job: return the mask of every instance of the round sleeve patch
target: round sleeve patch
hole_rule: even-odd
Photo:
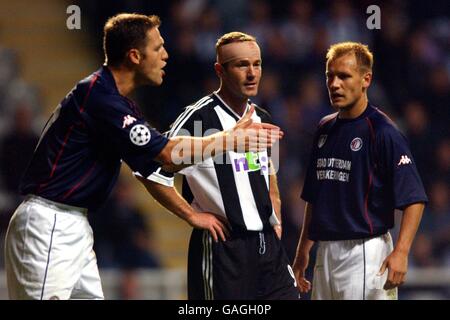
[[[131,128],[129,136],[133,144],[140,146],[146,145],[150,140],[151,138],[151,133],[149,129],[144,125],[140,124],[136,124]]]

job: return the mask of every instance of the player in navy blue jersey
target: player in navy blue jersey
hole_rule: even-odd
[[[310,163],[306,175],[302,197],[307,202],[302,230],[294,263],[294,270],[301,292],[309,292],[311,285],[304,275],[309,261],[309,252],[315,241],[319,242],[312,286],[312,299],[397,299],[397,286],[404,282],[407,269],[409,251],[419,225],[427,198],[413,158],[405,138],[392,121],[383,112],[368,102],[367,94],[372,78],[373,57],[367,46],[352,41],[332,45],[327,54],[326,72],[327,86],[331,104],[337,112],[325,117],[319,124],[313,143]],[[389,231],[394,225],[394,209],[401,209],[403,213],[398,239],[394,248]]]
[[[159,29],[160,21],[158,17],[133,14],[120,14],[109,19],[104,27],[104,49],[106,61],[103,67],[77,84],[59,105],[46,125],[21,183],[21,193],[26,197],[12,217],[7,231],[5,252],[7,280],[9,297],[13,299],[103,299],[103,294],[93,246],[92,230],[87,219],[87,212],[98,208],[108,196],[117,179],[122,160],[130,167],[136,176],[146,179],[158,167],[162,166],[166,171],[173,172],[192,164],[207,147],[214,150],[209,156],[217,155],[231,149],[261,150],[271,145],[281,135],[275,132],[276,127],[268,124],[253,124],[250,113],[234,127],[204,138],[178,137],[168,139],[149,126],[137,105],[126,97],[138,86],[146,84],[161,86],[168,57]],[[188,222],[195,226],[220,230],[225,226],[211,214],[198,215]],[[188,146],[183,153],[173,152],[180,143]]]
[[[144,181],[145,186],[159,202],[182,219],[187,219],[198,211],[212,213],[221,219],[228,227],[226,232],[197,228],[193,229],[189,245],[188,268],[188,298],[193,300],[232,299],[246,300],[265,299],[299,299],[299,294],[288,258],[281,243],[281,202],[277,184],[276,173],[271,160],[275,159],[274,154],[267,151],[257,153],[229,151],[226,156],[207,159],[203,162],[180,171],[183,176],[182,197],[179,196],[170,179],[161,177],[162,170],[157,171],[154,182]],[[216,44],[217,61],[214,66],[217,75],[220,79],[220,89],[207,95],[185,109],[173,124],[169,133],[169,137],[187,134],[201,136],[206,133],[233,127],[239,120],[247,114],[252,104],[249,99],[257,94],[262,72],[262,62],[260,49],[254,37],[240,32],[230,32],[219,38]],[[271,122],[271,117],[263,108],[255,107],[256,111],[252,117],[255,122]]]

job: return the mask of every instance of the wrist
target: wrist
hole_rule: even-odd
[[[189,225],[193,226],[193,222],[195,217],[195,212],[192,210],[188,210],[184,212],[184,219]]]
[[[229,130],[224,130],[214,135],[214,140],[213,142],[214,146],[213,150],[215,156],[219,155],[225,152],[231,150],[227,150],[227,139],[229,139],[230,134]]]
[[[409,255],[409,249],[399,246],[396,246],[393,251],[394,251],[399,254],[401,254],[407,256]]]

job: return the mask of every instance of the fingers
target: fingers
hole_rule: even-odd
[[[223,223],[222,223],[218,220],[216,220],[214,225],[213,227],[219,236],[222,241],[226,241],[226,237],[229,234],[227,229],[224,225]]]
[[[228,237],[230,236],[230,232],[227,226],[228,226],[228,222],[222,222],[219,218],[217,222],[219,226],[219,228],[226,237]],[[224,236],[223,241],[225,241],[225,237]]]
[[[217,242],[219,241],[219,237],[222,241],[226,241],[226,238],[229,237],[230,233],[227,227],[228,223],[224,218],[213,214],[207,213],[205,213],[208,217],[207,229],[210,231],[214,241]]]
[[[225,217],[217,215],[214,215],[214,217],[220,221],[224,226],[226,230],[226,231],[229,235],[229,230],[227,229],[231,229],[231,227],[228,221]]]
[[[249,151],[257,152],[266,150],[283,137],[283,132],[279,131],[265,130],[261,130],[257,131],[253,129],[248,129],[243,132],[241,137],[238,137],[238,152]]]
[[[404,273],[398,273],[398,277],[397,280],[398,286],[402,285],[406,280],[406,274]]]
[[[251,119],[252,116],[255,110],[255,108],[253,104],[252,104],[249,109],[244,115],[242,118],[243,119]]]
[[[389,278],[389,276],[383,288],[386,290],[392,289],[401,285],[405,282],[406,274],[407,273],[399,272],[392,272],[392,278]]]
[[[300,277],[297,282],[298,286],[299,289],[301,293],[306,293],[310,291],[311,289],[311,284],[306,278],[302,277]]]
[[[386,269],[387,265],[387,260],[384,260],[384,261],[378,273],[376,274],[379,276],[383,275]]]
[[[212,237],[214,241],[214,242],[218,242],[218,239],[217,234],[214,228],[212,227],[207,229],[209,230],[209,233],[210,231]]]
[[[253,123],[252,126],[252,128],[258,129],[275,130],[281,130],[281,128],[275,125],[268,123]]]
[[[233,134],[231,137],[237,152],[245,152],[250,151],[257,152],[262,151],[270,147],[284,136],[284,132],[277,126],[266,123],[256,123],[252,122],[250,114],[254,111],[254,107],[252,107],[237,124],[233,129]]]
[[[253,105],[251,105],[251,106],[247,112],[244,115],[238,122],[236,126],[242,129],[249,127],[253,122],[251,118],[253,114],[255,109]]]
[[[306,293],[310,291],[311,289],[311,283],[305,277],[305,271],[306,267],[304,268],[302,267],[298,264],[294,263],[293,268],[294,275],[296,279],[298,288],[301,294],[302,293]]]
[[[275,125],[267,123],[253,123],[246,128],[255,130],[258,136],[272,135],[280,138],[280,139],[284,136],[284,132],[281,129],[281,128]]]
[[[281,240],[282,234],[282,229],[280,225],[275,225],[273,228],[276,234],[278,239]]]

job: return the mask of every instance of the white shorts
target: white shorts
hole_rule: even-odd
[[[389,290],[384,290],[383,287],[387,279],[388,270],[381,276],[376,276],[384,260],[393,251],[393,243],[390,233],[385,234],[374,238],[338,241],[319,241],[312,287],[312,300],[397,300],[397,288]]]
[[[87,210],[57,203],[35,196],[28,196],[17,209],[10,221],[6,237],[5,250],[5,262],[9,299],[104,299],[96,258],[93,249],[93,234],[87,218]]]

